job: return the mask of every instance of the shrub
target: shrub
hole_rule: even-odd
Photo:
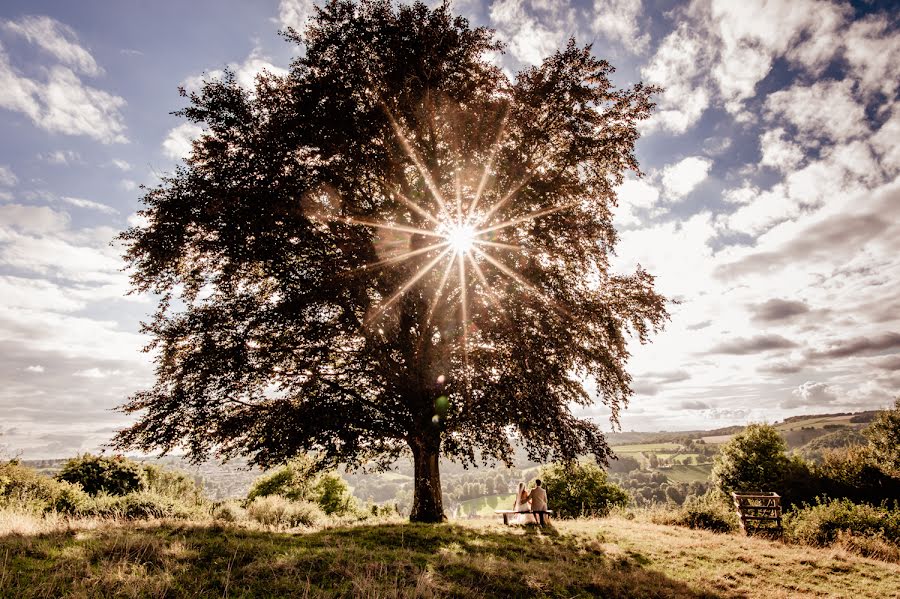
[[[197,483],[194,478],[187,474],[176,470],[169,470],[153,464],[144,464],[143,466],[148,491],[156,493],[179,500],[189,505],[198,505],[204,502],[203,490]]]
[[[869,441],[870,447],[877,461],[885,472],[900,477],[900,396],[895,400],[892,408],[878,412],[871,424],[864,432]]]
[[[45,509],[55,498],[60,486],[57,481],[41,475],[33,469],[23,466],[16,461],[0,463],[0,503],[23,508],[30,508],[40,511]]]
[[[87,453],[82,456],[70,459],[57,476],[57,480],[80,484],[88,494],[93,495],[104,493],[115,495],[122,495],[147,489],[147,482],[144,468],[139,464],[123,456],[95,456]]]
[[[55,511],[63,514],[72,515],[78,515],[84,512],[91,504],[92,498],[82,489],[80,485],[63,481],[55,481],[58,486],[52,500],[50,501],[45,509],[48,511]]]
[[[541,469],[540,478],[547,493],[549,506],[559,518],[573,518],[583,516],[605,516],[616,506],[624,507],[628,502],[628,495],[618,486],[608,481],[606,473],[593,463],[583,464],[576,463],[569,465],[552,465]]]
[[[96,495],[81,511],[79,515],[119,518],[133,520],[140,519],[163,518],[189,519],[201,516],[201,511],[195,506],[189,506],[174,498],[148,491],[143,491],[121,495],[111,495],[103,493]]]
[[[659,509],[652,512],[651,519],[654,523],[661,524],[682,526],[694,529],[701,529],[719,533],[729,533],[738,529],[738,517],[734,509],[716,493],[708,493],[704,495],[689,497],[681,507]]]
[[[212,517],[215,519],[227,522],[237,522],[246,519],[246,511],[237,502],[231,501],[227,501],[216,504],[212,510]]]
[[[895,545],[900,545],[900,511],[895,504],[893,510],[885,506],[877,507],[867,504],[856,504],[847,499],[821,501],[814,505],[808,505],[788,513],[784,519],[785,538],[795,542],[818,546],[832,545],[843,534],[870,537],[878,537]]]
[[[318,472],[316,463],[310,456],[301,456],[292,460],[283,466],[261,477],[255,481],[248,494],[247,501],[251,502],[257,498],[277,495],[293,501],[309,501],[317,504],[326,514],[340,516],[357,513],[356,503],[346,482],[335,472]]]
[[[247,514],[254,520],[265,525],[291,528],[301,526],[306,526],[310,527],[318,525],[326,520],[326,515],[316,503],[303,500],[290,500],[278,495],[270,495],[262,497],[257,497],[247,505]]]

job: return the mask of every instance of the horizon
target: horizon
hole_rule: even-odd
[[[452,8],[475,25],[493,26],[507,53],[493,58],[509,75],[538,62],[573,37],[618,68],[612,79],[620,88],[640,82],[665,86],[635,148],[644,178],[629,177],[618,189],[616,272],[630,272],[639,263],[656,277],[658,291],[673,300],[670,323],[646,345],[631,344],[634,397],[621,414],[620,432],[681,432],[709,430],[806,414],[854,413],[885,408],[900,390],[900,109],[900,81],[898,15],[888,2],[785,1],[768,3],[612,1],[549,3],[538,0],[459,0]],[[277,36],[279,28],[302,27],[315,2],[284,0],[249,5],[233,1],[131,6],[94,0],[77,5],[13,0],[0,9],[0,136],[9,141],[0,148],[0,342],[6,357],[0,371],[0,451],[29,460],[96,451],[133,418],[111,411],[135,391],[153,384],[152,368],[138,324],[154,311],[153,297],[126,294],[130,288],[115,235],[137,221],[142,185],[153,187],[184,158],[200,128],[168,113],[185,105],[176,88],[194,89],[229,66],[246,87],[262,69],[282,75],[301,49]],[[610,412],[599,403],[582,412],[605,423]]]

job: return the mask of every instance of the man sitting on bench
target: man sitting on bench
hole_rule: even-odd
[[[547,502],[547,493],[542,487],[542,481],[538,478],[535,482],[535,488],[529,493],[528,497],[530,504],[531,512],[535,514],[540,518],[539,522],[543,527],[548,505]]]

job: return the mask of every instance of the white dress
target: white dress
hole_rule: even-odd
[[[517,494],[514,509],[517,512],[527,512],[531,510],[530,506],[528,502],[520,503],[524,494],[527,498],[527,493]],[[524,524],[530,521],[530,514],[520,513],[514,517],[515,524]]]

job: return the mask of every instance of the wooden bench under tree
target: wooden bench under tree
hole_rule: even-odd
[[[499,514],[502,515],[504,525],[509,525],[509,516],[522,514],[537,515],[541,526],[544,526],[545,522],[545,516],[549,521],[549,516],[553,513],[552,510],[524,511],[506,510],[495,510],[495,514]]]
[[[739,493],[732,492],[734,504],[740,519],[740,525],[743,532],[748,535],[758,532],[780,536],[783,534],[782,521],[782,509],[780,503],[780,496],[773,492],[761,492]]]

